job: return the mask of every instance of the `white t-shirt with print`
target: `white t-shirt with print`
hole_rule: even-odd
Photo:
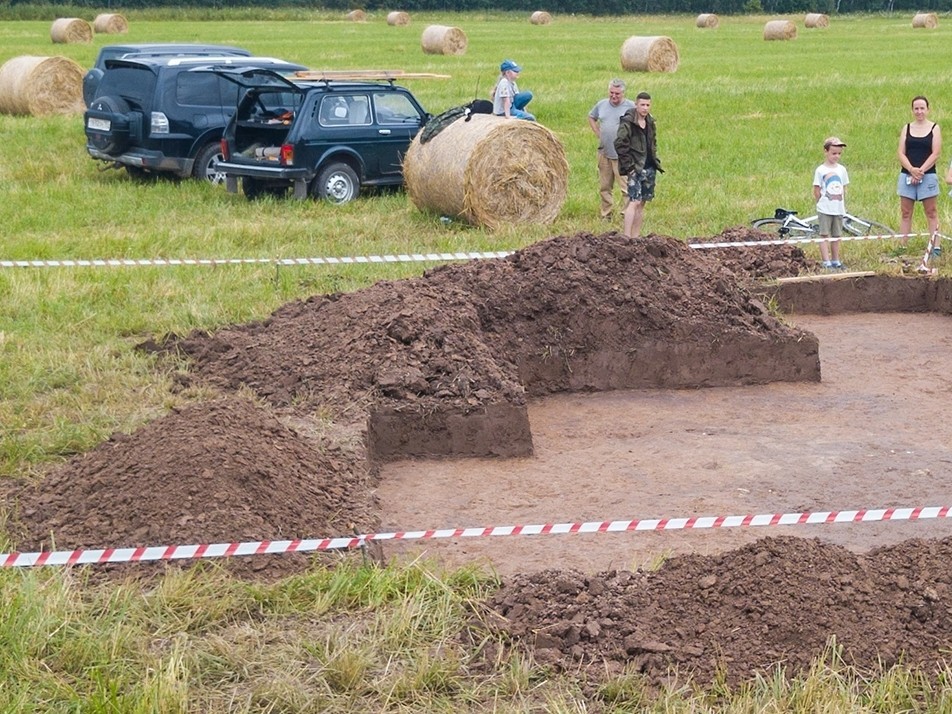
[[[817,212],[829,215],[845,215],[845,187],[849,182],[848,174],[846,168],[840,164],[831,167],[825,163],[816,168],[813,185],[820,187],[820,197],[816,205]]]

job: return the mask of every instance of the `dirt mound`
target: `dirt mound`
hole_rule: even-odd
[[[817,262],[807,258],[801,249],[795,245],[777,245],[775,246],[752,246],[724,248],[710,248],[694,249],[700,252],[708,253],[715,257],[723,267],[748,279],[756,279],[794,277],[802,273],[811,271],[817,267]],[[777,240],[777,235],[770,235],[746,226],[735,226],[724,230],[721,234],[715,236],[689,239],[688,243],[731,243],[757,241],[768,239]]]
[[[738,275],[721,267],[720,257],[687,247],[682,241],[660,236],[632,240],[615,233],[551,238],[506,258],[437,267],[418,279],[379,283],[355,293],[318,297],[284,306],[263,322],[169,340],[165,348],[178,351],[192,360],[189,379],[231,390],[246,386],[273,405],[302,411],[327,410],[339,417],[369,423],[369,448],[377,458],[423,455],[527,455],[533,450],[525,406],[526,394],[660,386],[679,387],[819,379],[816,340],[782,324],[738,283]]]
[[[490,604],[501,617],[496,626],[532,650],[537,660],[570,671],[589,665],[596,679],[602,672],[639,671],[660,684],[674,667],[705,685],[723,671],[732,685],[780,665],[790,677],[804,672],[834,636],[844,661],[871,673],[880,663],[887,667],[899,663],[935,672],[948,649],[952,612],[949,603],[952,575],[945,566],[952,555],[952,538],[939,541],[913,540],[862,555],[815,540],[777,536],[719,556],[679,556],[668,561],[657,573],[614,571],[585,576],[573,571],[545,571],[516,577],[497,593]]]
[[[348,535],[355,526],[361,532],[372,532],[377,524],[371,494],[373,479],[364,461],[331,446],[320,451],[269,412],[244,399],[226,399],[178,410],[129,435],[114,435],[108,441],[51,473],[36,486],[20,486],[10,496],[19,526],[14,533],[22,550],[123,547],[288,539]],[[289,566],[299,569],[305,561],[301,556],[239,558],[233,562],[257,571],[266,568],[278,575]]]

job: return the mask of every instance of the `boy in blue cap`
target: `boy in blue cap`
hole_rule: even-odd
[[[517,77],[521,71],[521,67],[511,59],[505,59],[500,66],[500,76],[491,95],[493,102],[493,113],[498,116],[511,117],[528,120],[535,121],[535,117],[523,109],[530,102],[534,95],[529,91],[519,92],[516,82]]]

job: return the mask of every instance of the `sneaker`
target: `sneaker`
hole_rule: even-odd
[[[841,261],[837,260],[838,261],[832,261],[831,263],[831,267],[838,270],[843,270],[845,267]]]
[[[932,248],[931,253],[932,257],[940,257],[942,253],[942,247],[937,245]]]
[[[825,269],[832,269],[834,266],[832,262],[830,261],[822,261],[821,266]]]

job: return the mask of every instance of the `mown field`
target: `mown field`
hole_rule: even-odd
[[[807,30],[796,16],[800,36],[791,42],[764,42],[764,17],[722,17],[719,29],[696,29],[693,17],[556,18],[550,26],[531,26],[522,14],[415,15],[409,27],[388,27],[382,12],[359,25],[332,13],[183,12],[130,14],[128,35],[96,37],[92,45],[51,45],[48,20],[0,20],[0,62],[19,55],[64,55],[88,68],[100,46],[115,41],[199,41],[233,44],[319,68],[391,68],[450,74],[450,80],[413,81],[410,86],[432,114],[489,93],[502,58],[511,57],[524,67],[519,85],[536,93],[530,110],[563,141],[570,165],[569,198],[553,226],[516,226],[492,233],[418,212],[401,192],[365,196],[343,208],[309,201],[250,201],[190,180],[135,183],[122,171],[103,170],[85,154],[81,117],[0,117],[0,260],[123,258],[283,258],[517,248],[549,236],[611,228],[598,220],[594,146],[586,115],[613,76],[624,76],[631,96],[644,89],[652,94],[665,173],[647,213],[645,230],[684,239],[712,235],[784,206],[812,213],[812,174],[825,136],[835,133],[849,143],[842,160],[850,171],[849,209],[896,227],[898,223],[896,144],[913,95],[926,94],[941,125],[951,99],[941,75],[950,29],[914,30],[907,15],[832,18],[830,28]],[[588,706],[637,711],[641,689],[626,679],[600,699],[571,678],[553,678],[527,661],[508,659],[488,674],[473,675],[453,638],[471,602],[492,587],[492,577],[474,573],[432,574],[419,564],[380,571],[358,566],[316,572],[276,586],[245,586],[212,569],[168,578],[152,591],[84,585],[81,575],[0,572],[0,711],[463,711],[586,711]],[[36,478],[51,466],[202,394],[172,392],[171,376],[133,346],[147,338],[262,318],[282,303],[317,293],[356,289],[380,279],[420,274],[420,264],[341,267],[273,267],[0,268],[0,478]],[[892,710],[875,694],[909,685],[895,678],[861,687],[827,671],[799,689],[774,682],[738,698],[674,691],[657,702],[658,711]],[[680,47],[681,67],[673,74],[627,74],[620,72],[619,47],[630,35],[668,35]],[[464,56],[428,56],[420,51],[420,32],[431,22],[460,26],[470,41]],[[893,269],[879,260],[892,246],[848,244],[843,253],[850,268]],[[940,197],[940,220],[948,222],[948,198]],[[926,228],[920,209],[913,230]],[[287,662],[311,662],[297,672]]]

